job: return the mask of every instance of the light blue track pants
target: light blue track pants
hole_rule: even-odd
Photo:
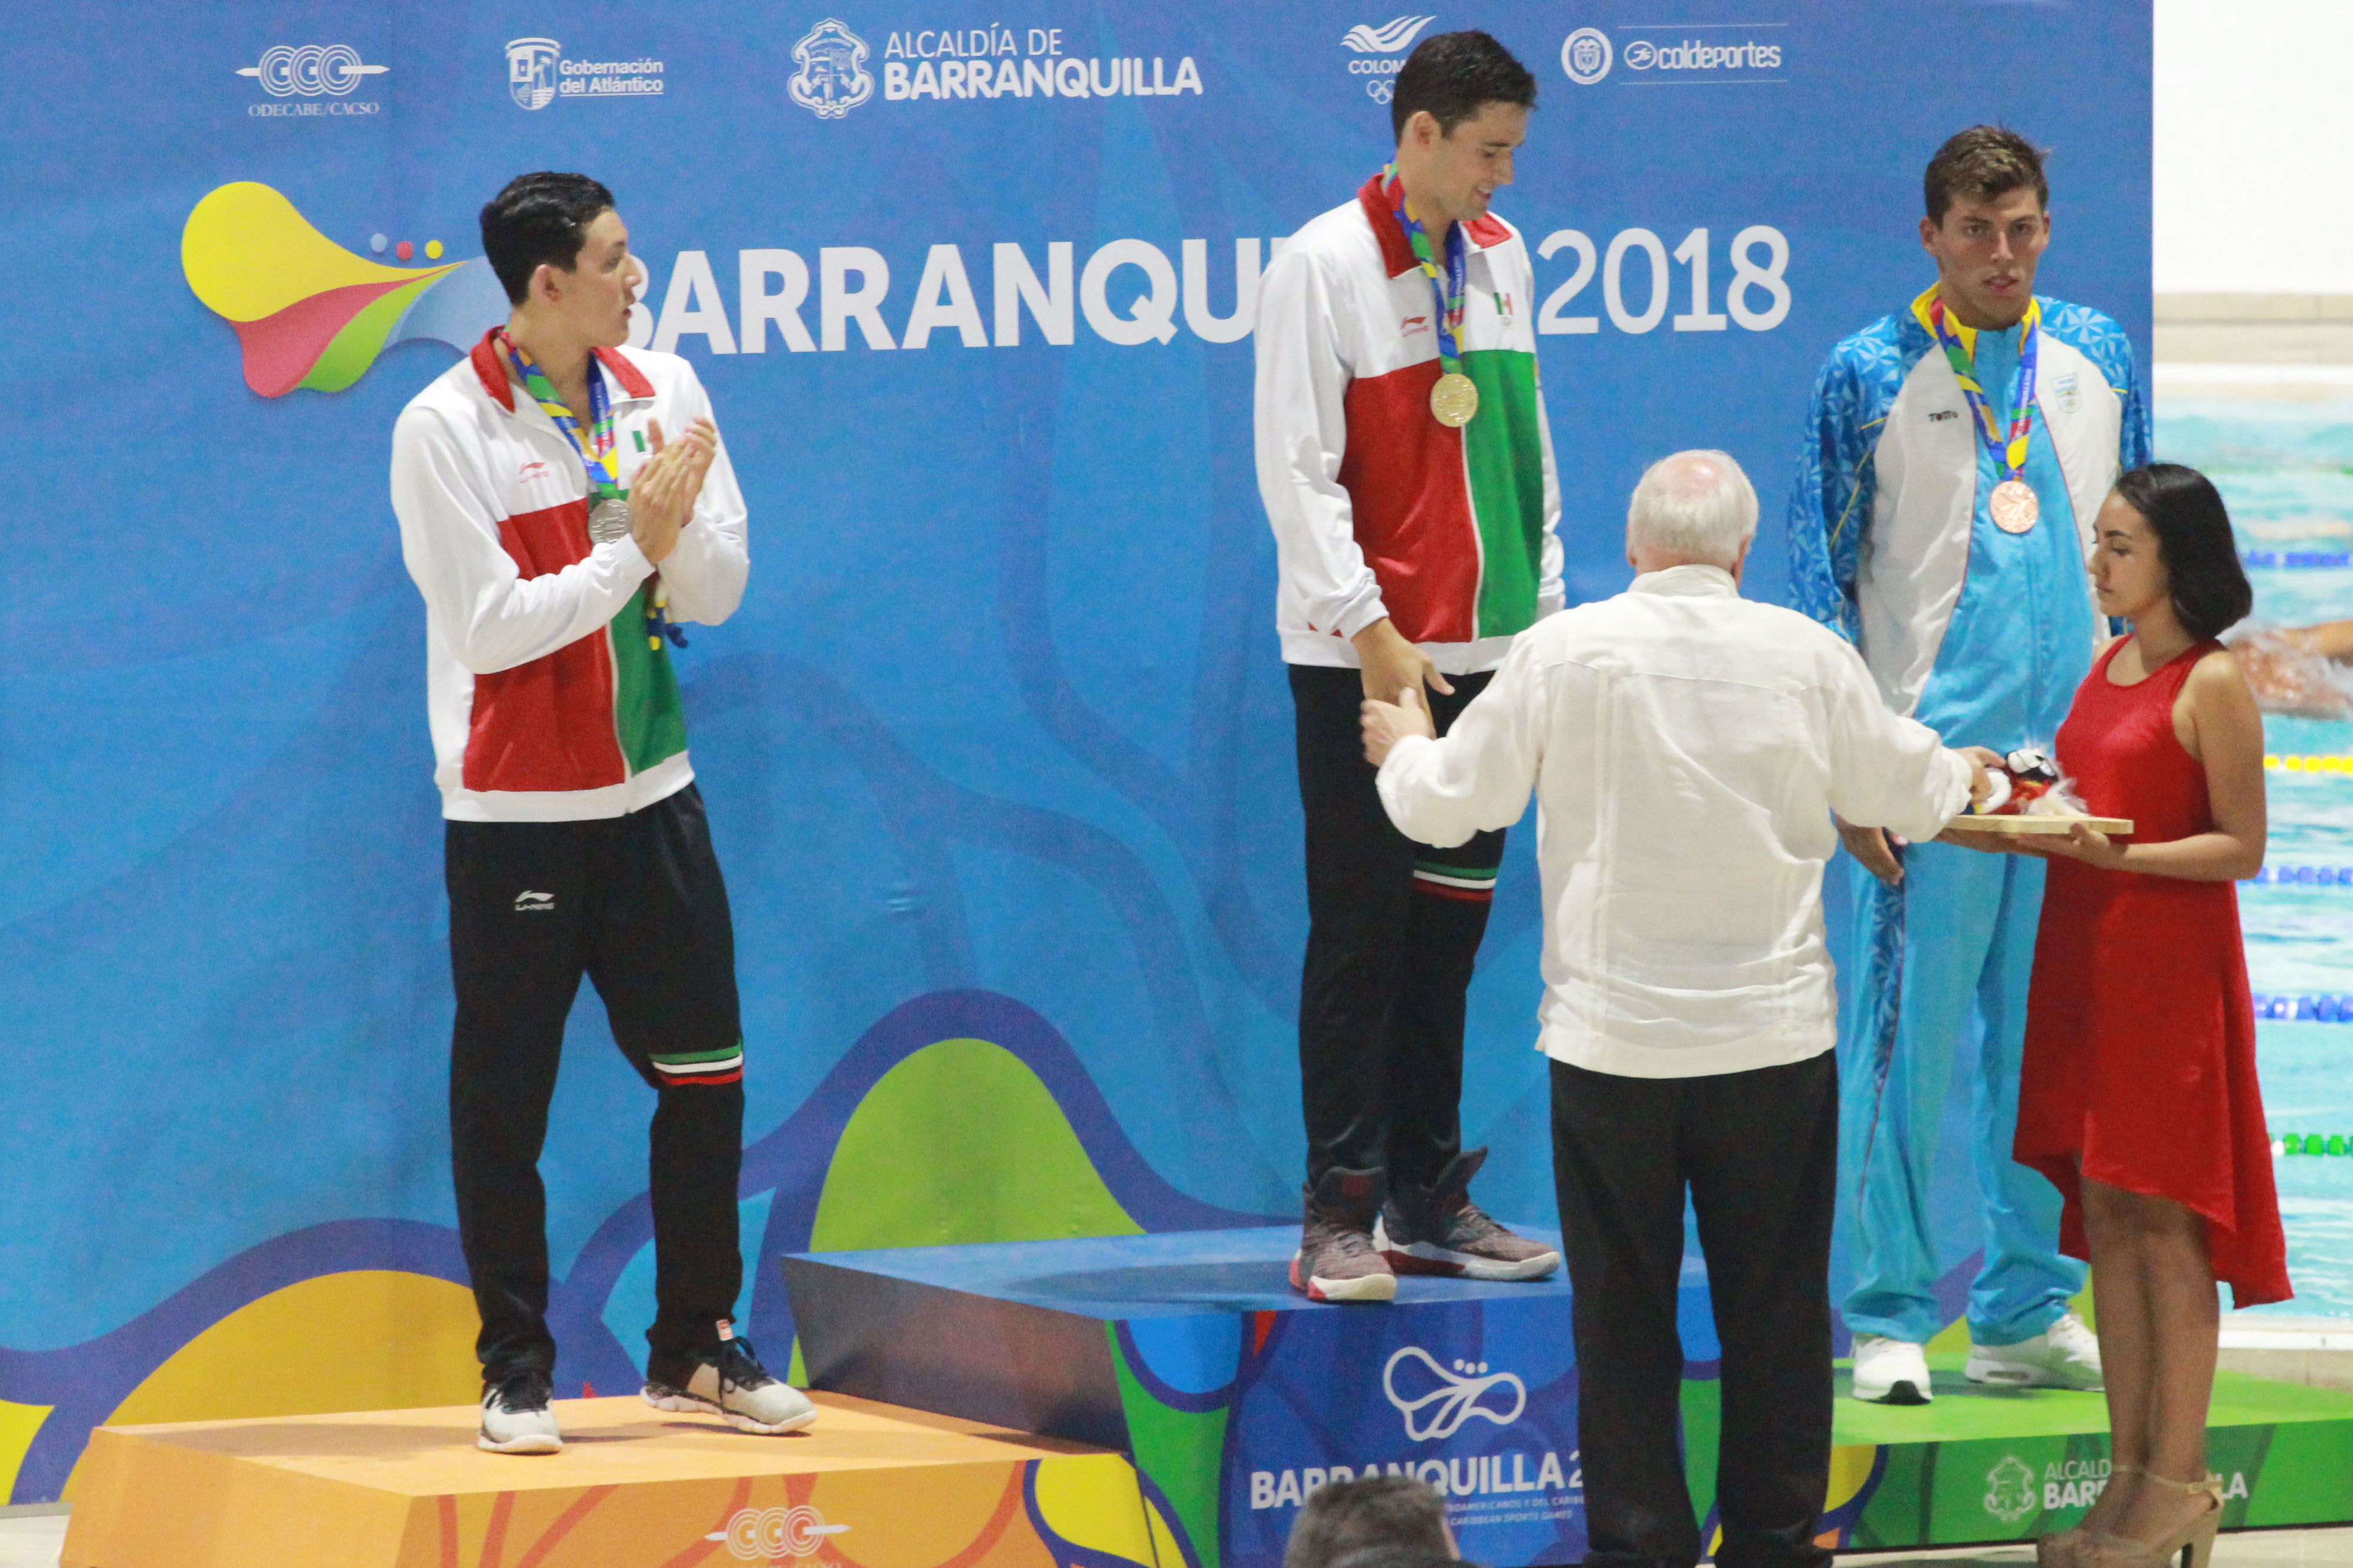
[[[1981,1245],[1984,1261],[1972,1284],[1966,1311],[1975,1343],[2010,1344],[2043,1332],[2084,1286],[2085,1266],[2057,1252],[2061,1199],[2047,1179],[2011,1160],[2030,977],[2046,868],[2041,860],[1923,843],[1903,850],[1904,880],[1891,889],[1848,860],[1841,862],[1859,889],[1849,962],[1842,966],[1841,1194],[1854,1283],[1841,1308],[1850,1331],[1921,1343],[1947,1326],[1934,1291],[1940,1276]],[[1964,1127],[1982,1218],[1976,1227],[1954,1227],[1950,1194],[1940,1205],[1933,1195],[1939,1147],[1952,1095],[1967,1095]],[[1943,1208],[1948,1241],[1940,1258],[1935,1219]]]

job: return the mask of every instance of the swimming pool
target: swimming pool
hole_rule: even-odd
[[[2353,878],[2338,879],[2338,868],[2353,868],[2353,721],[2265,716],[2270,836],[2265,878],[2240,888],[2252,989],[2290,1016],[2258,1022],[2258,1058],[2296,1298],[2262,1311],[2279,1315],[2353,1319],[2353,1153],[2285,1153],[2285,1135],[2340,1137],[2339,1149],[2353,1147],[2353,1005],[2339,1023],[2295,1019],[2296,1010],[2325,1016],[2353,1001]],[[2327,401],[2294,401],[2205,390],[2161,395],[2157,404],[2157,453],[2204,469],[2228,501],[2255,593],[2255,620],[2285,626],[2353,616],[2353,565],[2340,564],[2353,547],[2353,390]],[[2346,758],[2347,762],[2315,767],[2306,760]]]

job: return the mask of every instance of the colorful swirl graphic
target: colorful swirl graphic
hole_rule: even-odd
[[[414,269],[387,266],[359,257],[326,237],[277,189],[254,182],[237,182],[212,190],[195,205],[183,230],[182,258],[185,275],[198,300],[230,322],[241,342],[246,384],[262,397],[279,397],[299,387],[332,394],[353,384],[389,344],[412,339],[434,339],[463,351],[508,312],[503,294],[482,258]]]

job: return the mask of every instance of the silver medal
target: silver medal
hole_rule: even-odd
[[[610,542],[628,537],[630,531],[630,512],[628,500],[618,498],[608,498],[596,503],[591,510],[588,520],[588,530],[593,544]]]

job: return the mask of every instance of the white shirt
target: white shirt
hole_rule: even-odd
[[[1925,840],[1967,806],[1971,766],[1922,724],[1889,712],[1859,655],[1839,637],[1797,612],[1741,599],[1728,572],[1690,564],[1638,577],[1627,594],[1548,617],[1519,637],[1500,672],[1441,741],[1411,736],[1397,744],[1378,773],[1378,791],[1393,821],[1413,839],[1446,847],[1516,821],[1536,790],[1545,922],[1540,1050],[1588,1069],[1645,1079],[1703,1076],[1787,1064],[1831,1049],[1836,1036],[1833,973],[1823,936],[1820,880],[1838,840],[1831,814]]]

